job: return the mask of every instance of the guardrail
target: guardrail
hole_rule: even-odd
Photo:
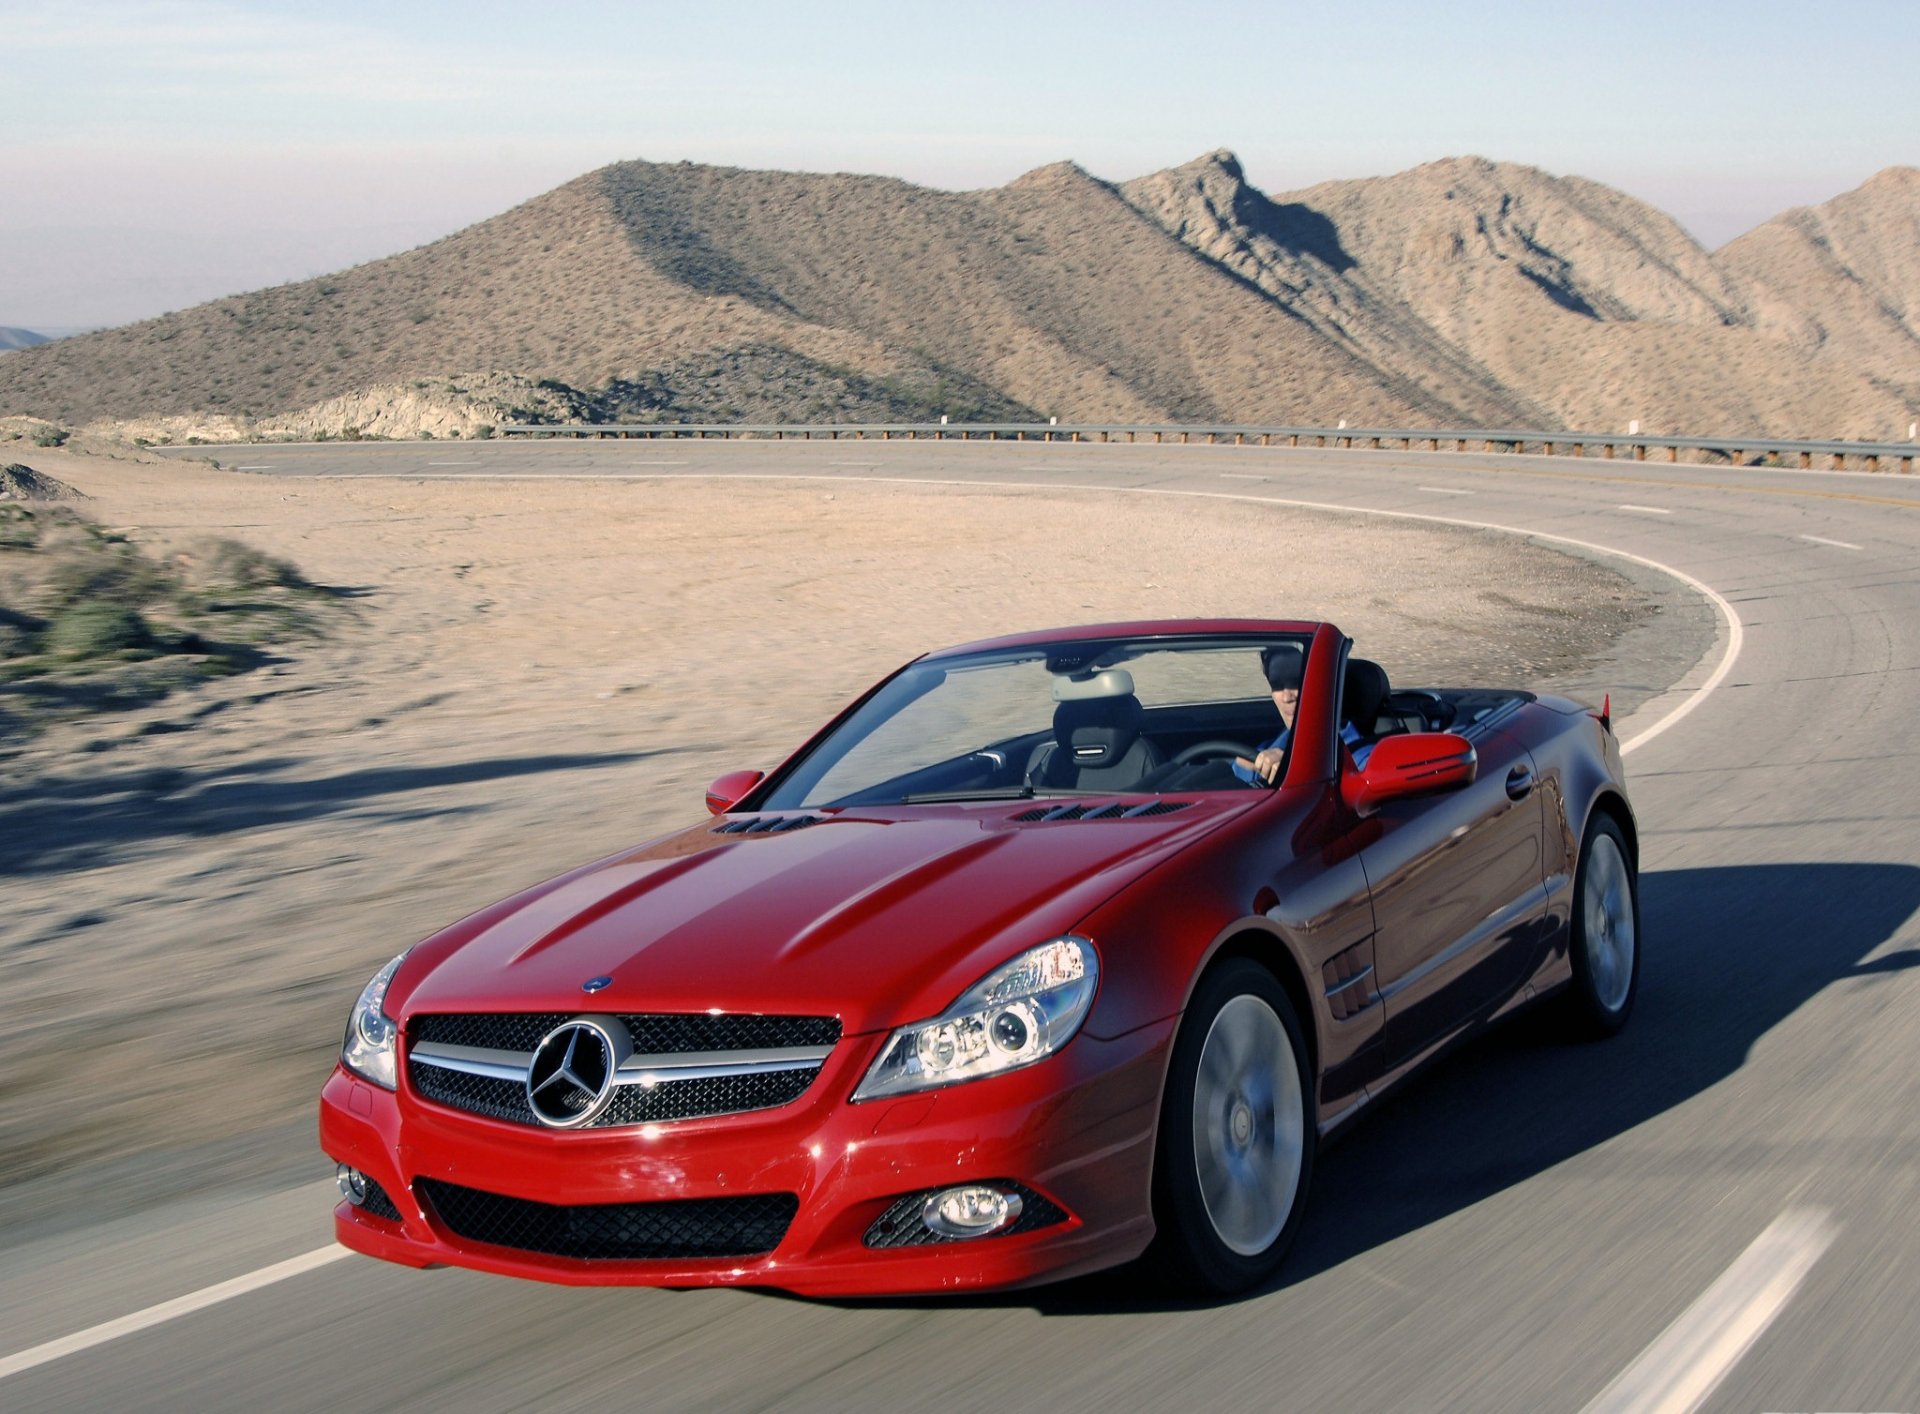
[[[1651,450],[1676,463],[1682,450],[1721,455],[1739,465],[1754,457],[1811,469],[1817,457],[1831,458],[1831,469],[1844,469],[1851,459],[1873,472],[1894,461],[1900,473],[1911,473],[1920,444],[1786,440],[1762,436],[1706,437],[1500,429],[1486,430],[1210,425],[1057,424],[1046,423],[704,424],[647,423],[643,424],[508,424],[497,428],[498,435],[527,438],[724,438],[818,440],[980,440],[1184,443],[1386,448],[1523,453],[1536,446],[1546,455],[1586,456],[1596,446],[1607,460],[1623,454],[1644,462]]]

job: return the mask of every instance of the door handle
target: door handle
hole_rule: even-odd
[[[1517,801],[1526,797],[1534,785],[1534,777],[1531,767],[1526,765],[1516,765],[1510,770],[1505,783],[1506,792],[1510,799]]]

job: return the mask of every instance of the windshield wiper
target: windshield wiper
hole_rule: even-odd
[[[909,794],[901,797],[900,804],[976,801],[1020,800],[1033,798],[1035,791],[1031,785],[1008,788],[959,790]]]

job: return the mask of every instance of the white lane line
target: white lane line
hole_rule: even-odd
[[[1797,538],[1812,543],[1856,551],[1864,549],[1861,545],[1823,537],[1806,534],[1801,534]]]
[[[1476,494],[1472,491],[1462,489],[1423,485],[1415,488],[1420,491],[1435,494],[1462,496],[1470,496]]]
[[[1590,1404],[1582,1414],[1685,1414],[1698,1408],[1773,1322],[1838,1232],[1823,1210],[1795,1208],[1780,1215],[1714,1283]]]
[[[430,466],[468,466],[481,464],[477,458],[467,460],[445,461],[437,461],[426,463]]]
[[[1217,475],[1225,478],[1263,481],[1268,479],[1265,475],[1227,472],[1221,472]]]
[[[1632,504],[1621,504],[1616,508],[1623,511],[1657,515],[1672,515],[1671,509]]]
[[[335,1245],[322,1248],[40,1345],[0,1359],[0,1380],[5,1378],[104,1343],[211,1306],[354,1255],[345,1247]]]

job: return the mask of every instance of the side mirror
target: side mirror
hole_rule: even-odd
[[[764,777],[764,772],[756,770],[739,770],[722,775],[707,788],[705,799],[706,805],[711,814],[718,815],[730,809],[749,793]]]
[[[1341,793],[1347,804],[1359,814],[1366,815],[1388,801],[1460,788],[1474,781],[1477,770],[1477,753],[1470,742],[1455,733],[1414,733],[1386,736],[1374,746],[1364,767],[1341,777]]]

